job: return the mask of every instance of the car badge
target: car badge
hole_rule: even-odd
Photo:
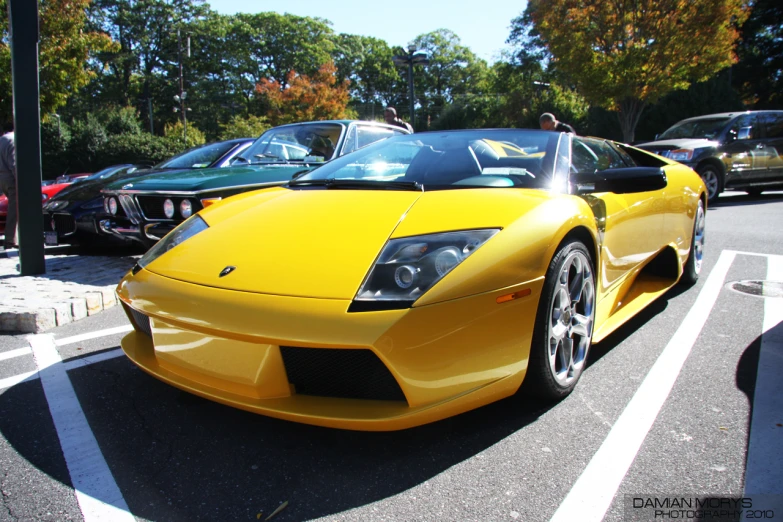
[[[122,188],[123,190],[125,189],[129,189],[133,187],[133,186],[132,182],[131,184],[124,185]]]
[[[219,277],[223,277],[229,274],[235,270],[237,268],[234,266],[227,266],[220,272]]]

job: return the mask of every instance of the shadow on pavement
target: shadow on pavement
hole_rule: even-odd
[[[69,371],[69,375],[97,441],[134,516],[155,520],[253,520],[263,511],[262,521],[285,500],[290,503],[274,520],[300,520],[326,516],[379,501],[416,486],[488,448],[536,420],[554,405],[516,396],[440,422],[403,431],[382,433],[353,432],[309,426],[268,418],[217,404],[180,391],[144,374],[124,357]],[[5,391],[0,398],[0,431],[17,452],[53,478],[69,485],[61,454],[40,456],[36,444],[31,443],[31,429],[45,421],[52,425],[46,403],[36,402],[32,407],[25,401],[31,385],[40,390],[39,383],[26,383]],[[36,435],[50,447],[58,441],[50,428]]]

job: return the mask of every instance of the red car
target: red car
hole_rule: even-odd
[[[60,183],[57,184],[42,186],[42,203],[47,201],[50,198],[69,185],[71,183]],[[4,234],[5,230],[8,207],[8,198],[4,195],[0,195],[0,233]]]

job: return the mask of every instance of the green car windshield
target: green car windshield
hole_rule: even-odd
[[[307,123],[303,124],[289,125],[274,128],[267,131],[247,149],[237,156],[233,161],[233,165],[240,164],[304,162],[313,163],[324,162],[331,159],[337,154],[336,149],[339,143],[344,126],[336,123]]]

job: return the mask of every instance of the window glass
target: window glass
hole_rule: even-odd
[[[657,138],[658,140],[677,139],[689,138],[696,139],[716,139],[730,119],[727,117],[715,117],[713,118],[701,118],[694,120],[688,120],[680,122],[668,129]]]
[[[527,130],[474,130],[449,133],[402,134],[391,139],[379,141],[333,161],[297,179],[297,183],[318,179],[359,180],[374,182],[399,181],[423,183],[425,190],[447,187],[510,187],[551,188],[555,152],[562,134]]]
[[[269,163],[295,161],[302,161],[307,157],[318,157],[320,161],[329,161],[335,154],[335,147],[339,142],[344,126],[334,123],[304,123],[302,124],[288,125],[274,128],[267,131],[247,149],[237,156],[233,163]]]
[[[572,149],[572,168],[574,172],[591,172],[613,168],[620,168],[628,166],[617,151],[610,145],[604,141],[582,138],[574,138]]]
[[[762,113],[760,116],[761,121],[765,128],[767,138],[779,138],[783,137],[783,112],[779,113],[773,113]]]
[[[189,150],[177,156],[155,166],[156,169],[199,168],[206,168],[223,156],[227,152],[237,145],[235,142],[221,142],[203,146]]]
[[[736,119],[729,128],[728,133],[729,140],[735,140],[756,139],[760,138],[760,131],[757,120],[751,115],[746,114]]]

